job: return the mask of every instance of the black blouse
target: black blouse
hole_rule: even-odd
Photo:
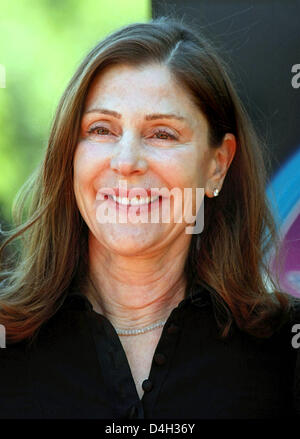
[[[286,418],[300,416],[300,349],[292,345],[292,326],[300,321],[300,300],[295,301],[295,316],[277,333],[267,339],[257,339],[234,327],[229,338],[224,340],[220,338],[214,312],[214,304],[207,289],[199,286],[172,310],[166,323],[155,351],[149,376],[143,383],[144,394],[140,401],[126,355],[115,329],[107,318],[95,312],[87,298],[79,292],[69,293],[61,308],[40,330],[34,344],[29,346],[25,341],[0,349],[0,418],[74,418],[119,419],[241,419]]]

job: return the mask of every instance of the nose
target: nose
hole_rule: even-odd
[[[131,134],[127,134],[123,135],[122,139],[119,143],[118,148],[115,154],[111,160],[111,167],[113,171],[124,176],[128,176],[132,174],[136,175],[145,173],[148,167],[147,161],[142,156],[141,143],[138,137]]]

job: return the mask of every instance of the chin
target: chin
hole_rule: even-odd
[[[101,227],[101,230],[94,230],[93,235],[100,245],[105,247],[109,251],[124,255],[130,255],[141,254],[151,247],[155,247],[161,243],[166,232],[165,228],[161,228],[161,224],[152,225],[149,229],[149,224],[140,226],[136,224],[128,224],[112,225],[106,224],[105,227]]]
[[[121,239],[117,241],[110,242],[108,246],[109,249],[113,252],[123,256],[132,256],[144,253],[146,249],[150,247],[152,243],[140,242],[136,241],[138,240],[132,239],[128,239],[128,237],[125,241],[125,239]]]
[[[126,255],[141,254],[147,250],[147,249],[156,247],[161,243],[163,239],[160,233],[152,233],[149,231],[143,231],[143,233],[131,233],[131,234],[127,231],[126,235],[122,233],[122,236],[113,236],[110,242],[110,247],[114,246],[119,253]]]

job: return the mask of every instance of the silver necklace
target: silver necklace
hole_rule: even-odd
[[[131,329],[119,328],[115,328],[116,331],[118,335],[138,335],[143,333],[148,332],[159,327],[161,327],[166,323],[167,319],[161,321],[159,321],[148,326],[141,328]],[[89,279],[95,291],[97,292],[97,290],[90,276],[88,276]]]
[[[115,328],[116,331],[118,335],[138,335],[152,330],[156,328],[161,327],[166,323],[167,319],[165,320],[156,322],[146,327],[134,329]]]

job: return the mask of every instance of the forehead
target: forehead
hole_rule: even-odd
[[[175,112],[179,115],[192,117],[196,117],[200,112],[195,105],[187,91],[173,77],[167,67],[162,65],[154,64],[138,67],[121,64],[107,67],[95,77],[90,86],[87,98],[85,104],[86,111],[98,106],[114,106],[113,110],[119,110],[122,112],[130,111],[147,113],[152,111]]]

